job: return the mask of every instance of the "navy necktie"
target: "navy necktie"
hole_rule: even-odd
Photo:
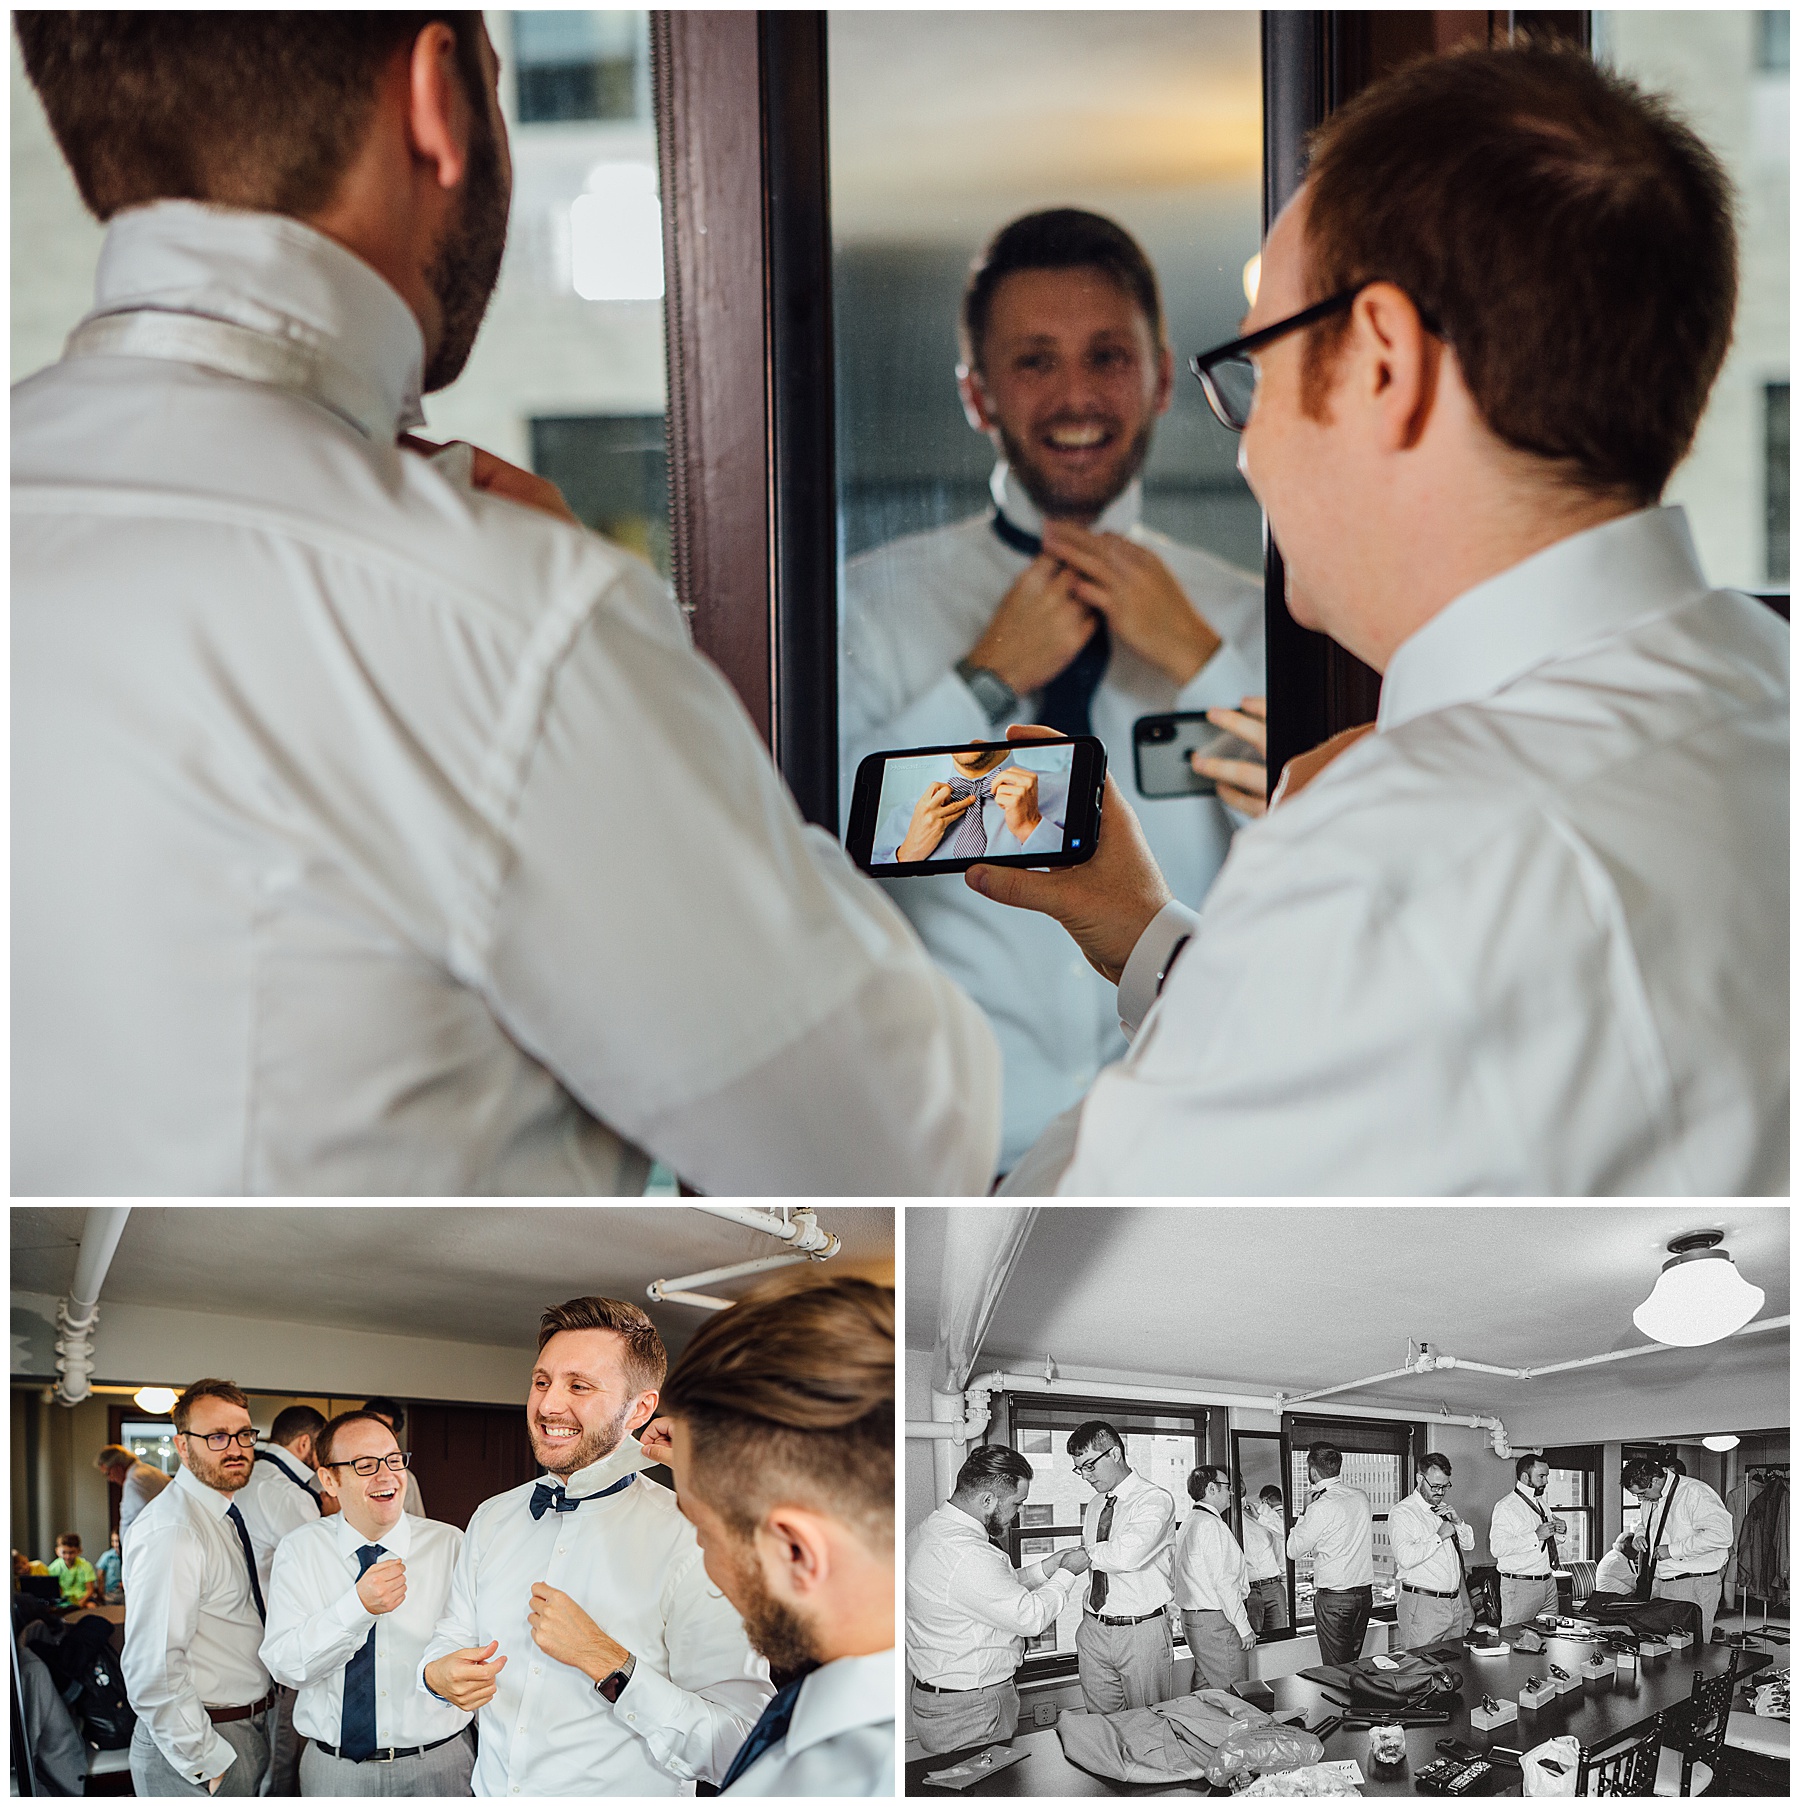
[[[246,1525],[236,1504],[232,1502],[228,1507],[226,1516],[232,1521],[243,1549],[248,1570],[251,1590],[259,1618],[266,1623],[266,1609],[260,1585],[252,1546]]]
[[[1038,722],[1068,736],[1091,734],[1091,701],[1110,661],[1110,631],[1104,616],[1095,615],[1095,626],[1087,642],[1064,670],[1045,685],[1039,693],[1036,715]],[[1023,530],[997,510],[991,521],[992,530],[1009,548],[1034,558],[1044,549],[1041,537]]]
[[[572,1512],[588,1501],[605,1498],[620,1491],[635,1479],[635,1474],[629,1474],[613,1485],[586,1496],[570,1497],[560,1485],[542,1481],[537,1484],[529,1503],[529,1509],[534,1521],[540,1520],[546,1511],[561,1513]]]
[[[773,1696],[730,1765],[721,1785],[720,1793],[726,1792],[763,1753],[786,1735],[804,1676],[788,1683]]]
[[[362,1762],[377,1748],[376,1739],[375,1635],[377,1627],[372,1625],[362,1644],[350,1659],[344,1673],[339,1748],[339,1755],[349,1761]],[[362,1545],[357,1552],[358,1582],[385,1552],[381,1544]]]

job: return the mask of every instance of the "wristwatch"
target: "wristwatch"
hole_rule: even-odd
[[[968,657],[957,662],[955,669],[986,713],[992,726],[1012,712],[1018,701],[1018,694],[996,673],[987,667],[976,665]]]
[[[635,1655],[628,1653],[622,1666],[595,1684],[596,1691],[610,1703],[616,1704],[622,1692],[635,1670]]]

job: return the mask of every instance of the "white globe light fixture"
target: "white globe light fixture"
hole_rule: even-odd
[[[144,1411],[157,1415],[167,1414],[172,1408],[178,1396],[173,1389],[157,1386],[146,1386],[137,1390],[133,1397],[137,1406]]]
[[[1702,1439],[1704,1447],[1714,1452],[1723,1453],[1738,1446],[1741,1440],[1737,1435],[1729,1434],[1707,1436]]]
[[[1667,1244],[1670,1254],[1649,1297],[1632,1314],[1635,1325],[1654,1341],[1673,1346],[1699,1346],[1715,1342],[1742,1328],[1763,1308],[1765,1292],[1744,1280],[1724,1247],[1722,1231],[1708,1230],[1681,1235]]]

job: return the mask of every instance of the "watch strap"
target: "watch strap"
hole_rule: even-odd
[[[616,1704],[625,1687],[635,1670],[635,1656],[628,1653],[622,1666],[596,1684],[596,1691],[610,1703]]]
[[[986,713],[990,724],[996,724],[1012,712],[1018,701],[1018,694],[996,673],[986,667],[974,664],[968,657],[957,662],[955,669]]]

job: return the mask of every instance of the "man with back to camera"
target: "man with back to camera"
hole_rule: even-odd
[[[804,1271],[769,1282],[702,1326],[672,1371],[661,1398],[665,1414],[644,1437],[645,1455],[669,1463],[682,1513],[694,1525],[709,1577],[741,1615],[751,1643],[785,1679],[723,1775],[722,1793],[734,1796],[891,1796],[894,1788],[894,1460],[895,1315],[893,1290],[856,1277],[819,1278]]]
[[[60,362],[14,391],[14,1183],[34,1193],[575,1193],[642,1190],[650,1151],[716,1193],[985,1190],[998,1130],[998,1060],[986,1022],[934,967],[901,917],[823,832],[804,826],[736,696],[691,646],[670,594],[642,563],[577,526],[552,486],[477,452],[425,457],[400,438],[463,366],[501,264],[511,179],[495,57],[479,13],[232,13],[16,14],[26,65],[86,202],[109,225],[91,313]]]
[[[1734,1528],[1729,1510],[1712,1487],[1680,1471],[1672,1461],[1636,1458],[1624,1466],[1623,1487],[1636,1496],[1640,1509],[1639,1526],[1629,1546],[1638,1559],[1638,1592],[1649,1598],[1691,1601],[1698,1606],[1702,1620],[1701,1643],[1710,1643],[1721,1594],[1723,1570],[1733,1548]]]
[[[249,1478],[256,1439],[244,1393],[229,1381],[209,1378],[192,1382],[173,1406],[174,1440],[182,1466],[166,1489],[141,1512],[124,1547],[124,1584],[128,1598],[122,1666],[130,1703],[137,1715],[129,1759],[135,1794],[257,1796],[269,1762],[275,1689],[259,1653],[264,1630],[265,1603],[238,1497]]]
[[[111,1484],[120,1487],[119,1528],[122,1549],[126,1535],[136,1517],[170,1482],[171,1477],[139,1458],[124,1445],[108,1444],[96,1454],[95,1466]]]
[[[1182,1528],[1174,1553],[1171,1581],[1193,1667],[1193,1687],[1226,1688],[1249,1677],[1248,1654],[1258,1640],[1245,1607],[1251,1586],[1244,1553],[1226,1520],[1231,1494],[1229,1470],[1204,1464],[1190,1472],[1186,1486],[1195,1506]]]
[[[1070,1433],[1066,1446],[1077,1476],[1093,1491],[1083,1510],[1083,1542],[1092,1570],[1083,1593],[1083,1615],[1076,1639],[1079,1678],[1086,1708],[1094,1713],[1155,1705],[1171,1696],[1172,1650],[1165,1610],[1172,1597],[1170,1574],[1174,1536],[1174,1501],[1169,1493],[1138,1475],[1129,1465],[1120,1433],[1106,1421],[1083,1422]]]
[[[668,1365],[663,1343],[646,1314],[630,1302],[584,1296],[545,1311],[527,1404],[528,1435],[544,1477],[485,1501],[471,1517],[443,1616],[419,1664],[421,1686],[453,1707],[477,1713],[479,1755],[472,1782],[476,1794],[678,1794],[723,1777],[772,1691],[765,1664],[751,1652],[739,1614],[709,1586],[693,1531],[668,1490],[640,1476],[651,1465],[632,1434],[651,1419]]]
[[[1474,1621],[1468,1598],[1464,1556],[1473,1549],[1474,1531],[1448,1503],[1453,1471],[1448,1458],[1434,1451],[1421,1459],[1416,1489],[1388,1512],[1387,1529],[1398,1581],[1396,1647],[1416,1650],[1462,1635]]]
[[[1360,1657],[1373,1606],[1373,1516],[1367,1495],[1341,1478],[1343,1455],[1337,1447],[1320,1441],[1307,1449],[1307,1473],[1311,1490],[1306,1508],[1287,1538],[1286,1553],[1295,1562],[1310,1557],[1313,1565],[1313,1606],[1315,1629],[1323,1664],[1348,1664]]]
[[[951,1498],[928,1515],[909,1541],[906,1564],[909,1705],[918,1742],[926,1752],[939,1753],[1009,1740],[1017,1729],[1020,1705],[1014,1678],[1027,1642],[1056,1623],[1090,1564],[1086,1549],[1078,1545],[1014,1569],[998,1542],[1016,1522],[1034,1477],[1030,1461],[1006,1445],[984,1444],[973,1448],[958,1472]]]
[[[1692,438],[1729,340],[1737,280],[1728,182],[1710,152],[1660,104],[1575,52],[1528,48],[1428,57],[1372,86],[1321,127],[1307,180],[1270,230],[1251,328],[1255,389],[1218,376],[1219,411],[1243,426],[1241,462],[1285,557],[1291,611],[1385,673],[1379,722],[1291,766],[1285,800],[1241,837],[1200,918],[1172,902],[1120,793],[1110,797],[1095,861],[1065,872],[974,868],[967,881],[986,895],[1057,915],[1119,992],[1135,1046],[1011,1181],[1016,1189],[1098,1193],[1755,1193],[1787,1191],[1787,626],[1756,601],[1706,584],[1680,509],[1655,504]]]
[[[1115,777],[1135,795],[1131,723],[1144,714],[1235,705],[1263,685],[1263,582],[1142,525],[1140,473],[1174,382],[1156,277],[1140,246],[1110,219],[1065,207],[1020,217],[997,233],[973,266],[962,302],[958,382],[968,420],[995,443],[992,513],[884,545],[847,565],[841,688],[842,777],[846,807],[858,760],[876,750],[1001,738],[1007,722],[1033,721],[1103,739]],[[1050,928],[994,910],[950,876],[909,878],[891,891],[938,961],[989,1014],[1006,1066],[1002,1168],[1011,1167],[1053,1115],[1080,1097],[1102,1065],[1123,1051],[1115,999]],[[1229,846],[1232,819],[1214,797],[1140,800],[1146,833],[1178,896],[1198,904]],[[1260,812],[1260,789],[1228,800]]]
[[[474,1757],[469,1713],[435,1699],[416,1685],[417,1668],[445,1604],[464,1533],[452,1527],[405,1512],[405,1459],[390,1426],[366,1408],[337,1415],[319,1432],[319,1482],[340,1510],[288,1535],[276,1553],[261,1657],[279,1683],[298,1692],[293,1724],[307,1743],[299,1761],[300,1794],[318,1797],[467,1795]]]
[[[1501,1625],[1524,1624],[1543,1612],[1557,1611],[1558,1595],[1554,1572],[1559,1557],[1555,1539],[1568,1533],[1567,1521],[1548,1512],[1542,1502],[1549,1480],[1549,1466],[1541,1455],[1525,1454],[1515,1459],[1515,1488],[1496,1502],[1490,1518],[1489,1549],[1501,1577]]]
[[[1266,1485],[1254,1499],[1245,1499],[1242,1516],[1244,1553],[1252,1588],[1245,1607],[1252,1627],[1259,1635],[1266,1630],[1282,1630],[1288,1627],[1285,1544],[1286,1530],[1283,1497],[1278,1487]]]

